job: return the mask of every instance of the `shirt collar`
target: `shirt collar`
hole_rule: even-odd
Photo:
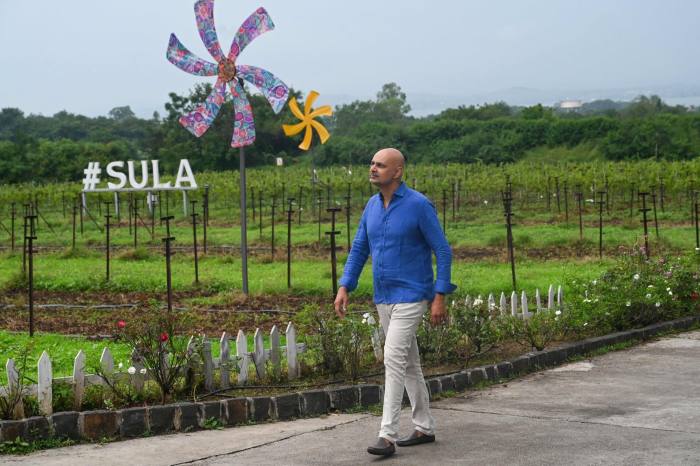
[[[407,189],[405,183],[402,181],[397,189],[394,193],[394,195],[396,195],[400,197],[403,197],[405,194]]]
[[[392,197],[395,196],[400,197],[404,197],[407,191],[407,187],[403,181],[402,180],[399,186],[393,194]],[[382,194],[381,191],[378,194],[380,198],[380,199],[384,199]]]

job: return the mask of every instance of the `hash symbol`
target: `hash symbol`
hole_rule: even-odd
[[[83,178],[84,191],[88,191],[94,189],[100,181],[101,170],[99,162],[89,162],[88,168],[84,170],[85,177]]]

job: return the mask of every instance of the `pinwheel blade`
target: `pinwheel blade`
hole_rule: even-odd
[[[244,21],[234,37],[228,56],[229,60],[235,60],[248,44],[254,40],[258,36],[267,31],[274,29],[274,24],[265,9],[260,7]]]
[[[307,122],[303,121],[303,122],[293,125],[289,125],[283,124],[283,129],[284,133],[288,136],[292,136],[297,134],[301,132],[302,130],[308,126]]]
[[[300,120],[305,120],[305,116],[301,111],[299,108],[296,98],[292,98],[289,102],[289,106],[294,116]]]
[[[213,15],[214,0],[199,0],[194,7],[196,19],[200,36],[205,46],[211,55],[215,58],[217,62],[221,62],[224,58],[218,39],[214,22]]]
[[[316,121],[312,120],[310,123],[312,127],[316,130],[319,136],[319,138],[322,144],[323,144],[330,138],[330,134],[326,128],[320,123]]]
[[[203,60],[192,53],[184,46],[174,34],[171,34],[166,56],[169,61],[182,70],[191,74],[202,76],[213,76],[217,75],[218,71],[217,65]]]
[[[248,100],[243,87],[237,79],[229,83],[233,98],[234,111],[235,115],[234,120],[234,127],[231,147],[243,147],[252,144],[255,140],[255,129],[251,105]]]
[[[213,89],[205,101],[203,105],[198,106],[194,111],[180,117],[179,122],[193,134],[197,137],[201,136],[209,129],[225,100],[226,83],[218,79]]]
[[[305,150],[305,151],[309,149],[311,144],[313,132],[311,126],[307,126],[306,129],[304,137],[302,141],[298,147],[303,150]]]
[[[274,75],[268,71],[254,66],[244,65],[237,65],[236,68],[238,75],[258,88],[269,102],[274,112],[278,113],[282,110],[289,96],[289,91],[286,85]]]
[[[310,91],[305,102],[304,111],[304,113],[308,115],[311,111],[313,104],[319,95],[320,94],[316,91],[312,90],[313,91]]]

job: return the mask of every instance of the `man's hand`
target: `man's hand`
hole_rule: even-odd
[[[339,318],[344,318],[345,316],[349,298],[347,290],[343,285],[338,290],[337,295],[334,302],[335,311]]]
[[[447,318],[447,313],[445,301],[445,295],[436,293],[431,305],[431,324],[435,326],[439,325],[445,322]]]

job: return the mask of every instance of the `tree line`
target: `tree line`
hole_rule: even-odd
[[[620,160],[655,158],[671,160],[691,159],[700,155],[700,111],[680,106],[669,106],[657,96],[641,96],[631,102],[597,101],[585,104],[574,112],[545,106],[513,107],[503,102],[446,109],[441,113],[420,118],[411,116],[405,93],[394,82],[384,85],[374,100],[359,101],[337,106],[332,117],[323,121],[333,135],[325,145],[315,144],[307,155],[297,148],[299,140],[286,137],[282,131],[282,124],[296,121],[287,110],[275,115],[262,95],[250,95],[257,133],[256,143],[247,149],[247,161],[251,166],[273,164],[275,157],[284,157],[288,162],[311,161],[317,165],[362,164],[380,147],[393,146],[402,150],[412,162],[429,163],[462,162],[501,163],[519,161],[528,151],[539,148],[573,148],[584,144],[593,148],[607,160]],[[227,101],[207,134],[197,139],[178,124],[178,118],[205,100],[212,85],[196,85],[187,96],[170,93],[163,117],[156,112],[151,119],[138,118],[128,106],[114,108],[105,116],[92,118],[63,111],[52,116],[26,115],[18,108],[0,109],[0,183],[68,181],[79,180],[88,161],[107,163],[112,160],[158,159],[165,173],[174,172],[181,158],[188,158],[196,171],[237,169],[237,151],[229,146],[234,118],[232,104]],[[303,94],[292,90],[292,96],[303,105]]]

